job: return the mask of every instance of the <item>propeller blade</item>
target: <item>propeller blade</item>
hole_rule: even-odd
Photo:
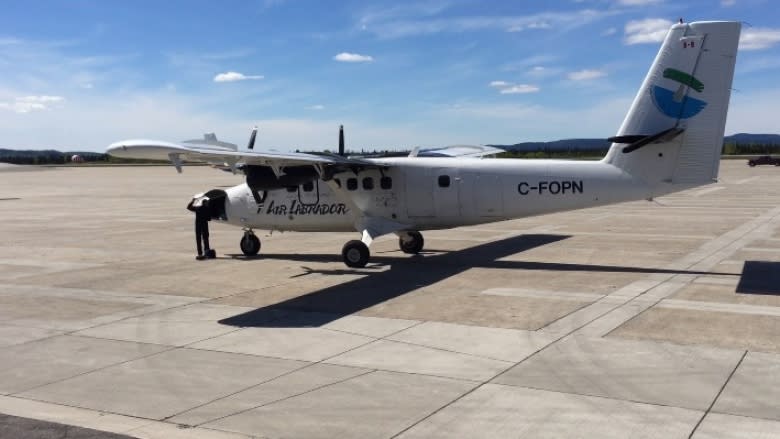
[[[339,138],[339,142],[338,153],[341,157],[345,155],[345,149],[344,132],[343,125],[340,125]]]
[[[255,141],[258,128],[255,126],[252,131],[247,146],[248,149],[251,150],[254,148]]]

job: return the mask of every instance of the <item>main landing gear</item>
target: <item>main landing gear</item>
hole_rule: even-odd
[[[405,253],[410,254],[417,254],[422,251],[424,245],[424,241],[423,237],[421,233],[417,231],[408,231],[403,233],[399,234],[399,246],[401,250]]]
[[[369,247],[363,241],[357,240],[351,240],[344,245],[342,249],[342,255],[344,262],[348,267],[355,268],[364,268],[370,259],[370,254]],[[417,231],[407,231],[398,233],[399,237],[399,247],[404,253],[411,254],[417,254],[423,249],[424,241],[422,234]]]
[[[258,254],[260,250],[261,246],[260,240],[254,233],[251,229],[247,229],[249,230],[245,230],[243,237],[241,238],[240,245],[241,251],[247,256],[254,256]]]

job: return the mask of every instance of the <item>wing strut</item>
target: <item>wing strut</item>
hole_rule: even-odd
[[[176,169],[178,173],[182,173],[182,161],[179,153],[169,153],[168,156],[171,162],[174,166]]]

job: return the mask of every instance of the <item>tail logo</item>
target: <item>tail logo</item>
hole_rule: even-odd
[[[674,82],[679,84],[677,90],[673,90],[656,85],[652,87],[652,94],[653,100],[656,106],[664,115],[677,119],[687,119],[696,115],[702,111],[708,103],[690,96],[686,92],[689,88],[699,93],[704,90],[704,84],[699,80],[690,74],[671,68],[666,68],[663,73],[663,77]]]

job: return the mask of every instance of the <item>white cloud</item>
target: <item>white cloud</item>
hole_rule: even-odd
[[[662,3],[663,0],[618,0],[618,4],[625,6],[644,6]]]
[[[530,78],[539,79],[547,78],[559,75],[562,71],[562,68],[557,67],[534,66],[525,72],[525,75]]]
[[[726,129],[727,134],[743,132],[752,133],[777,133],[777,120],[776,113],[777,103],[780,99],[780,88],[766,89],[759,85],[753,89],[745,92],[736,92],[731,94]]]
[[[526,84],[517,84],[500,90],[500,94],[521,94],[534,93],[539,91],[540,89],[538,86]]]
[[[539,21],[533,22],[514,25],[509,27],[507,30],[509,32],[521,32],[525,30],[548,29],[552,28],[552,26],[549,22],[543,21]]]
[[[617,34],[617,28],[613,27],[611,27],[606,29],[600,34],[603,36],[610,36],[615,34],[616,32]]]
[[[264,79],[264,75],[245,75],[241,73],[232,71],[227,71],[229,72],[220,73],[216,75],[213,79],[214,82],[232,82],[248,80],[257,80]]]
[[[744,74],[769,70],[780,70],[780,58],[775,57],[770,55],[771,56],[759,57],[750,57],[740,61],[737,65],[737,78]]]
[[[528,29],[553,29],[561,31],[566,31],[619,13],[619,11],[608,9],[603,10],[587,9],[562,12],[544,12],[527,15],[503,16],[459,16],[453,17],[421,16],[401,16],[393,14],[378,14],[369,21],[361,21],[360,28],[373,33],[382,38],[400,38],[421,35],[428,35],[440,33],[457,33],[487,30],[500,30],[514,32],[522,31]]]
[[[501,66],[501,70],[508,71],[526,70],[535,66],[556,62],[558,61],[558,57],[550,54],[544,54],[542,55],[535,55],[516,61],[509,62]]]
[[[313,110],[317,111],[322,110],[325,108],[324,105],[319,104],[315,104],[315,105],[306,106],[305,109],[308,110]]]
[[[449,106],[441,110],[442,118],[457,126],[464,124],[471,127],[479,125],[484,133],[489,133],[489,138],[485,139],[483,134],[476,143],[512,144],[521,141],[547,141],[555,139],[579,137],[607,137],[616,133],[632,101],[633,96],[598,99],[589,103],[587,109],[566,107],[559,108],[548,106],[513,102],[491,103],[467,102]]]
[[[60,96],[39,95],[37,96],[30,96],[16,97],[12,102],[0,102],[0,109],[12,111],[18,113],[27,113],[37,111],[47,110],[51,108],[51,104],[63,102],[65,99]]]
[[[334,56],[333,59],[340,62],[360,63],[361,62],[373,62],[373,57],[368,55],[364,55],[353,53],[343,52]]]
[[[721,0],[721,6],[725,7],[729,7],[734,5],[736,4],[736,0]]]
[[[606,76],[606,72],[602,70],[590,69],[579,70],[581,71],[570,72],[567,76],[569,80],[576,81],[584,81],[591,80],[599,78]]]
[[[627,45],[662,42],[669,30],[673,22],[669,20],[657,18],[651,18],[649,19],[629,21],[625,26],[625,37],[624,41]]]
[[[500,94],[519,94],[534,93],[539,91],[541,89],[537,86],[528,84],[517,84],[501,80],[497,80],[489,83],[490,87],[498,89]]]
[[[742,31],[739,45],[739,49],[744,50],[756,50],[767,49],[780,42],[780,29],[758,28],[747,28]]]

